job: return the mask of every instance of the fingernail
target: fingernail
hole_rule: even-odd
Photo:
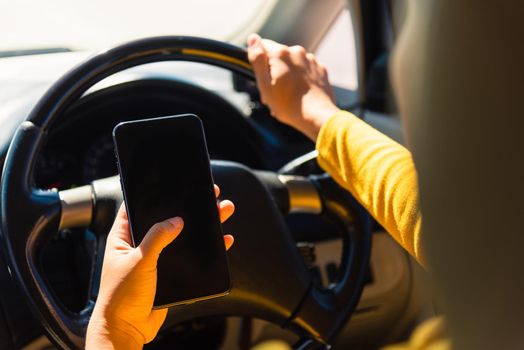
[[[253,34],[249,37],[248,41],[248,45],[249,47],[253,47],[257,46],[257,45],[259,41],[258,35],[254,34]]]
[[[175,218],[171,218],[167,220],[173,225],[175,229],[180,229],[182,227],[183,223],[183,222],[182,218],[178,217],[173,217]]]

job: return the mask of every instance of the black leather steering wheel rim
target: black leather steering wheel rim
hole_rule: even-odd
[[[222,42],[192,37],[160,37],[135,41],[95,55],[66,74],[47,91],[15,133],[5,160],[1,186],[2,241],[10,268],[26,295],[31,307],[55,343],[62,348],[81,348],[85,341],[84,336],[92,305],[76,315],[62,307],[48,288],[39,268],[38,253],[52,234],[56,232],[63,222],[63,200],[57,191],[44,191],[33,186],[33,173],[38,155],[55,120],[86,91],[97,82],[121,70],[146,63],[173,60],[182,60],[207,63],[225,68],[252,80],[254,76],[244,50]],[[251,191],[258,191],[258,199],[267,207],[265,223],[276,232],[266,248],[268,253],[275,251],[272,259],[281,259],[281,281],[294,291],[287,299],[271,293],[277,305],[268,305],[256,300],[242,300],[243,296],[231,301],[231,310],[226,309],[219,311],[226,313],[257,304],[251,316],[264,318],[290,328],[300,334],[323,343],[329,342],[338,331],[354,309],[361,293],[369,254],[371,238],[366,217],[357,204],[328,177],[317,177],[309,179],[321,196],[323,214],[332,217],[347,229],[352,241],[345,251],[342,267],[343,271],[339,284],[330,290],[321,290],[313,286],[301,259],[284,227],[267,186],[251,170],[240,165],[227,163],[215,166],[214,175],[224,182],[246,182]],[[205,311],[205,302],[195,307],[187,305],[177,310],[179,314],[195,315]],[[210,304],[215,310],[229,303],[225,301],[220,304]],[[236,199],[249,207],[247,200]],[[349,232],[358,226],[358,232]]]

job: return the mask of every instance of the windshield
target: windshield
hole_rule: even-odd
[[[127,0],[91,0],[87,1],[63,0],[0,0],[0,51],[28,50],[58,48],[77,50],[97,50],[127,41],[149,36],[168,35],[194,35],[224,40],[228,40],[250,25],[269,1],[265,0],[166,0],[131,1]]]

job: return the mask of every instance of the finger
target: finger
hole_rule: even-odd
[[[214,185],[215,197],[218,198],[220,194],[220,190],[219,185],[218,187],[215,183]]]
[[[227,234],[225,235],[224,236],[224,240],[226,251],[230,249],[234,242],[234,237],[232,235],[228,234]]]
[[[280,77],[284,76],[289,72],[291,68],[291,64],[290,59],[289,57],[281,58],[277,58],[273,57],[269,59],[269,60],[272,82],[272,83]]]
[[[234,203],[229,200],[223,200],[218,203],[219,216],[220,218],[221,223],[225,222],[234,212],[235,208]]]
[[[145,258],[153,258],[156,260],[164,248],[168,245],[179,235],[183,228],[184,224],[182,218],[176,217],[154,224],[147,233],[139,246]]]
[[[117,218],[121,218],[127,221],[128,219],[128,217],[126,209],[125,202],[122,202],[116,216]]]
[[[309,62],[310,60],[310,62],[315,64],[317,63],[316,58],[316,56],[312,53],[306,53],[306,57]]]
[[[251,34],[248,39],[248,58],[252,65],[254,70],[259,90],[263,93],[269,85],[270,79],[268,60],[264,47],[261,42],[261,37],[257,34]]]
[[[167,307],[162,309],[158,309],[152,310],[149,316],[149,320],[148,325],[149,330],[145,332],[146,339],[146,343],[152,341],[165,321],[168,311]]]
[[[253,33],[249,35],[247,41],[248,47],[252,47],[256,46],[261,39],[260,35],[256,33]]]
[[[131,246],[133,245],[131,236],[130,229],[127,212],[126,211],[125,203],[123,201],[120,207],[115,218],[113,225],[108,235],[108,240],[119,240],[124,242]]]
[[[281,58],[287,56],[289,53],[289,47],[269,39],[261,39],[261,44],[268,57],[273,58]]]
[[[291,59],[295,64],[305,64],[308,62],[307,55],[305,48],[299,45],[297,45],[289,47],[289,51]]]

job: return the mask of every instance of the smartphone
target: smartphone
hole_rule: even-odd
[[[123,122],[114,127],[113,136],[122,188],[134,245],[138,246],[147,232],[156,223],[178,215],[184,219],[184,228],[180,235],[164,249],[159,258],[157,267],[158,275],[154,308],[161,308],[203,300],[225,295],[230,291],[230,277],[222,230],[215,195],[209,159],[202,122],[196,115],[182,115]]]

